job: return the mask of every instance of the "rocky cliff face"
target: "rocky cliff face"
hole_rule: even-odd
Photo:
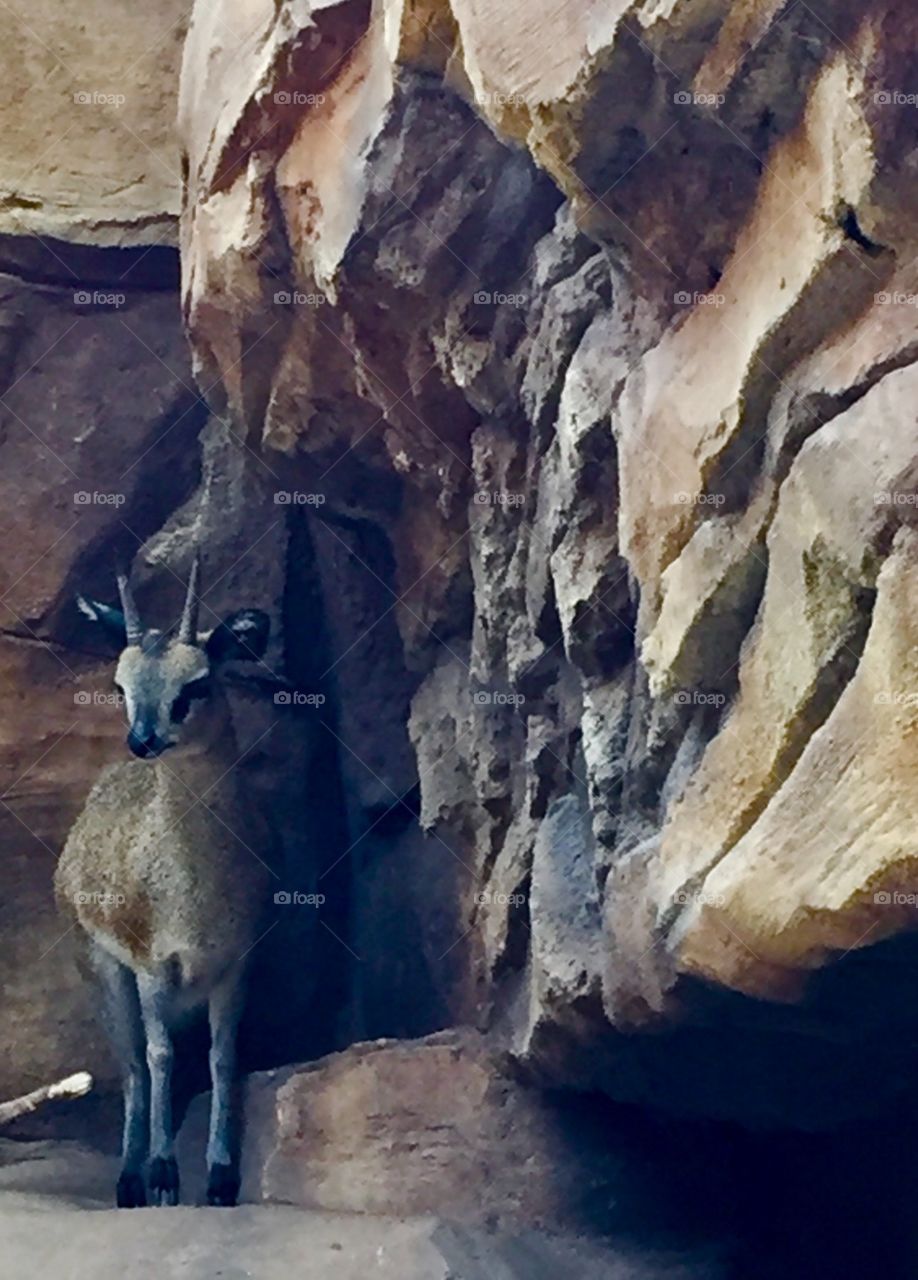
[[[392,920],[412,923],[416,968],[442,1020],[477,1018],[542,1078],[709,1111],[823,1121],[871,1102],[858,1079],[866,1064],[890,1066],[908,1007],[865,1019],[845,993],[885,988],[887,963],[909,972],[907,934],[914,919],[911,801],[915,728],[914,561],[916,175],[914,15],[902,4],[737,5],[359,4],[263,6],[244,32],[237,5],[195,12],[185,50],[180,131],[187,175],[182,222],[184,308],[199,380],[251,449],[267,452],[301,502],[312,505],[356,877],[355,933],[368,1029],[397,1032],[383,994],[404,979],[386,952]],[[405,832],[376,840],[384,816]]]
[[[10,912],[10,997],[21,1045],[10,1080],[40,1075],[86,1040],[60,950],[46,904],[52,854],[117,728],[117,711],[91,704],[68,729],[72,693],[103,677],[69,604],[76,587],[110,596],[113,558],[133,553],[150,608],[175,597],[193,539],[204,538],[211,607],[261,603],[276,619],[275,661],[300,695],[285,709],[251,688],[241,717],[258,780],[287,834],[285,880],[321,889],[325,916],[290,913],[270,972],[288,974],[308,1028],[283,1053],[364,1036],[407,1036],[473,1022],[536,1080],[703,1114],[813,1126],[860,1114],[900,1094],[915,1064],[914,972],[915,862],[912,828],[918,698],[915,638],[918,263],[915,16],[904,2],[591,4],[460,0],[196,4],[184,48],[177,141],[168,130],[170,90],[156,60],[180,44],[181,16],[150,59],[151,94],[115,106],[142,40],[123,30],[125,57],[80,44],[71,93],[91,94],[58,163],[8,178],[3,212],[6,481],[2,679],[10,709],[3,747],[11,883],[29,886]],[[194,369],[185,367],[171,240],[180,195],[181,303]],[[327,996],[311,1001],[317,936]],[[124,496],[73,507],[75,490]]]

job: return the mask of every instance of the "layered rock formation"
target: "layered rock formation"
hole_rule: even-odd
[[[270,801],[286,845],[279,929],[267,947],[249,1061],[267,1064],[365,1036],[415,1036],[452,1023],[476,1024],[534,1079],[702,1113],[793,1124],[831,1123],[900,1093],[914,1065],[915,1009],[893,993],[915,975],[911,760],[915,726],[914,583],[916,280],[915,17],[902,2],[731,5],[412,3],[217,2],[195,5],[184,47],[177,138],[170,129],[182,14],[163,6],[151,31],[114,14],[112,39],[72,14],[48,41],[22,13],[6,54],[13,83],[49,94],[42,133],[25,105],[13,125],[26,165],[5,170],[0,247],[5,311],[3,636],[4,984],[15,1049],[0,1087],[13,1094],[78,1065],[106,1069],[50,905],[51,863],[77,804],[120,733],[118,709],[100,699],[107,664],[70,604],[79,588],[111,598],[114,560],[133,557],[145,608],[172,608],[195,540],[206,544],[210,609],[261,603],[276,623],[265,686],[242,686],[239,722],[255,790]],[[278,705],[268,676],[288,680],[300,698]],[[323,913],[297,908],[296,892],[325,898]]]
[[[887,1009],[867,1034],[842,997],[850,973],[870,987],[875,944],[910,930],[914,917],[910,763],[915,674],[911,630],[915,424],[914,15],[894,0],[867,5],[620,5],[362,4],[262,6],[242,40],[234,3],[195,11],[186,44],[180,125],[187,175],[182,226],[184,308],[198,377],[250,446],[277,457],[287,487],[316,508],[334,704],[356,866],[354,934],[364,1028],[399,1033],[393,994],[445,1021],[478,1019],[540,1077],[712,1112],[820,1122],[871,1102],[858,1080],[864,1064],[905,1067],[894,1040],[912,1012]],[[386,948],[412,929],[414,974]],[[840,1064],[832,1041],[861,1044]]]

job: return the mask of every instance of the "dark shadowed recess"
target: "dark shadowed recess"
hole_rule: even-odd
[[[555,1095],[559,1118],[584,1173],[583,1226],[639,1248],[696,1252],[711,1259],[710,1275],[737,1280],[816,1280],[817,1276],[911,1280],[918,1271],[918,1245],[913,1207],[917,1190],[913,1156],[918,1118],[914,1105],[885,1111],[872,1120],[848,1124],[829,1134],[813,1135],[791,1130],[753,1131],[736,1124],[680,1120],[643,1109],[611,1103],[600,1095],[585,1095],[575,1100]]]
[[[318,908],[292,903],[278,906],[270,947],[258,947],[253,954],[251,989],[254,994],[242,1029],[241,1052],[246,1068],[255,1070],[318,1057],[341,1045],[340,1021],[350,987],[350,958],[344,942],[349,936],[349,882],[343,795],[333,729],[335,714],[322,677],[330,664],[312,538],[304,510],[295,507],[290,513],[290,537],[284,609],[285,673],[296,692],[326,697],[316,709],[305,703],[302,712],[303,730],[312,740],[299,803],[291,796],[291,813],[272,815],[283,831],[286,850],[282,891],[324,896]]]
[[[164,244],[135,248],[111,247],[62,241],[49,237],[3,235],[0,239],[0,271],[28,282],[59,287],[89,288],[99,286],[178,292],[180,281],[179,255],[174,245]]]
[[[548,1074],[543,1085],[571,1139],[571,1163],[581,1170],[583,1225],[646,1246],[709,1249],[720,1274],[751,1280],[769,1277],[855,1276],[914,1277],[918,1252],[912,1209],[917,1190],[913,1155],[918,1119],[912,1092],[918,1072],[918,995],[907,979],[918,962],[918,939],[900,938],[850,955],[814,976],[800,1006],[773,1005],[691,983],[685,991],[686,1024],[666,1035],[609,1036],[614,1045],[606,1059],[600,1035],[591,1047],[592,1086],[581,1075],[580,1092],[557,1092]],[[271,976],[256,970],[257,1023],[246,1035],[245,1059],[254,1067],[311,1057],[359,1038],[382,1035],[413,1036],[462,1020],[466,956],[458,949],[446,962],[432,945],[450,934],[455,867],[445,850],[427,845],[415,822],[416,793],[396,767],[404,745],[402,720],[414,679],[403,667],[397,627],[391,615],[365,636],[362,631],[391,605],[392,562],[384,533],[371,520],[339,524],[332,538],[321,520],[294,511],[286,612],[288,674],[297,687],[325,692],[324,725],[305,786],[313,799],[304,861],[335,868],[322,882],[327,899],[318,936],[302,946],[292,938],[283,960],[319,979],[299,1029],[290,1027],[291,1009],[271,1006]],[[398,800],[374,792],[375,779],[341,744],[344,736],[389,778],[373,751],[387,753]],[[562,1052],[554,1063],[556,1079],[579,1085]]]
[[[459,920],[461,863],[444,841],[422,833],[418,825],[419,786],[416,760],[407,735],[407,717],[419,674],[407,670],[394,604],[397,594],[394,557],[386,534],[375,521],[324,514],[313,522],[325,622],[331,652],[327,688],[343,790],[342,818],[348,835],[339,874],[348,878],[349,928],[343,954],[351,973],[348,1008],[341,1021],[349,1040],[388,1036],[414,1037],[469,1019],[472,1010],[467,990],[470,973]]]
[[[311,533],[303,509],[292,508],[283,617],[285,644],[283,669],[293,697],[324,696],[325,702],[295,702],[282,710],[292,720],[291,735],[306,742],[302,777],[268,815],[279,842],[272,887],[276,896],[265,934],[252,950],[248,1002],[240,1033],[239,1048],[241,1067],[246,1073],[314,1059],[350,1042],[345,1028],[353,979],[350,937],[350,880],[343,795],[334,730],[335,710],[322,676],[330,664]],[[209,1088],[206,1024],[200,1020],[180,1033],[179,1058],[183,1067],[175,1087],[181,1115],[194,1095]],[[324,900],[317,907],[309,900],[320,895]]]

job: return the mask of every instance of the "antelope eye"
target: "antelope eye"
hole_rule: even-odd
[[[182,723],[186,718],[190,710],[192,701],[205,698],[209,695],[211,688],[210,676],[205,676],[186,684],[171,706],[170,717],[173,723]]]

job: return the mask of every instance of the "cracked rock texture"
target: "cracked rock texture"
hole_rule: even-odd
[[[713,1113],[823,1122],[871,1106],[889,1086],[864,1088],[859,1072],[906,1058],[911,1005],[864,1020],[845,1004],[846,983],[883,988],[885,963],[909,973],[913,905],[914,576],[916,281],[915,15],[905,3],[785,5],[493,4],[490,0],[264,7],[261,25],[235,63],[213,24],[238,22],[242,5],[196,5],[184,56],[181,132],[188,173],[182,220],[184,306],[198,377],[249,444],[282,458],[293,487],[314,495],[343,595],[367,593],[385,614],[327,605],[330,645],[367,678],[336,680],[335,697],[354,832],[411,806],[426,836],[398,836],[362,891],[434,935],[418,949],[441,1020],[477,1020],[537,1077]],[[353,938],[357,954],[378,953],[388,935],[368,918]],[[369,989],[362,1011],[379,1034],[392,1029]],[[429,901],[403,906],[405,874]]]
[[[419,1036],[451,1024],[474,1025],[532,1081],[753,1123],[828,1125],[895,1101],[918,1066],[914,820],[918,243],[917,18],[906,0],[588,4],[483,0],[199,0],[187,22],[174,142],[170,122],[183,15],[159,5],[155,31],[136,32],[128,15],[105,46],[73,16],[59,26],[60,50],[6,51],[33,94],[54,57],[56,104],[79,91],[126,98],[69,105],[61,118],[11,111],[22,153],[37,155],[72,125],[60,162],[5,176],[0,245],[5,386],[0,402],[5,569],[0,688],[15,716],[0,742],[11,867],[3,928],[14,961],[2,961],[15,1048],[0,1080],[11,1094],[97,1053],[50,907],[50,864],[78,802],[120,733],[117,710],[92,701],[69,728],[73,691],[104,687],[105,663],[69,606],[77,588],[110,597],[114,559],[135,554],[138,588],[150,608],[171,605],[194,538],[206,540],[215,608],[261,603],[276,620],[272,673],[326,698],[322,736],[294,703],[272,730],[270,691],[251,692],[239,723],[290,850],[282,875],[326,895],[325,929],[290,910],[272,970],[289,984],[259,1011],[269,1029],[307,1024],[323,1048],[365,1038]],[[123,503],[74,503],[74,490],[123,494]],[[326,1006],[306,1017],[314,973]],[[285,1060],[317,1049],[305,1034]]]

